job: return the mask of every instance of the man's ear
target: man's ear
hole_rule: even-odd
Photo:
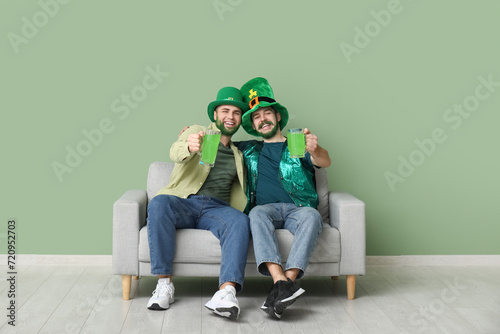
[[[217,113],[215,109],[214,112],[214,120],[217,120]]]
[[[277,121],[280,122],[281,121],[281,117],[280,113],[277,112],[276,115]]]

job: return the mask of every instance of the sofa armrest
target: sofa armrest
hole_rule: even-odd
[[[112,270],[113,274],[130,275],[138,276],[139,272],[139,263],[138,259],[139,247],[139,231],[146,223],[147,201],[147,195],[146,191],[140,190],[128,190],[113,204],[113,243]]]
[[[365,203],[348,193],[343,193],[329,192],[329,204],[330,224],[340,231],[341,241],[341,252],[340,275],[365,275],[366,247],[366,233],[365,210]]]

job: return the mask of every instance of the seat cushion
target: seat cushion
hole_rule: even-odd
[[[174,263],[193,263],[216,264],[220,263],[221,253],[221,248],[218,240],[210,231],[191,229],[179,229],[176,233],[176,253]],[[311,259],[310,263],[333,262],[340,262],[340,236],[339,231],[328,224],[324,224],[322,233],[319,238]],[[280,229],[275,232],[277,236],[283,263],[286,262],[292,245],[294,236],[287,230]],[[144,262],[150,262],[150,256],[147,231],[147,227],[143,227],[140,232],[139,251],[139,261]],[[256,263],[252,242],[250,242],[248,258],[247,263]]]

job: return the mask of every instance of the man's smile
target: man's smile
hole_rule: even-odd
[[[259,130],[264,130],[273,126],[274,124],[272,122],[268,121],[266,122],[265,122],[259,125]]]

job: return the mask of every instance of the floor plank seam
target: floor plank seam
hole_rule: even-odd
[[[40,328],[38,332],[39,333],[43,333],[42,331],[45,326],[47,323],[51,318],[68,295],[75,286],[84,273],[87,269],[89,267],[85,266],[85,269],[81,271],[81,272],[75,280],[73,284],[69,287],[67,292],[66,293],[60,300],[58,304],[54,307],[54,309]],[[64,268],[64,266],[58,266],[54,271],[52,274],[56,272],[59,268]]]

